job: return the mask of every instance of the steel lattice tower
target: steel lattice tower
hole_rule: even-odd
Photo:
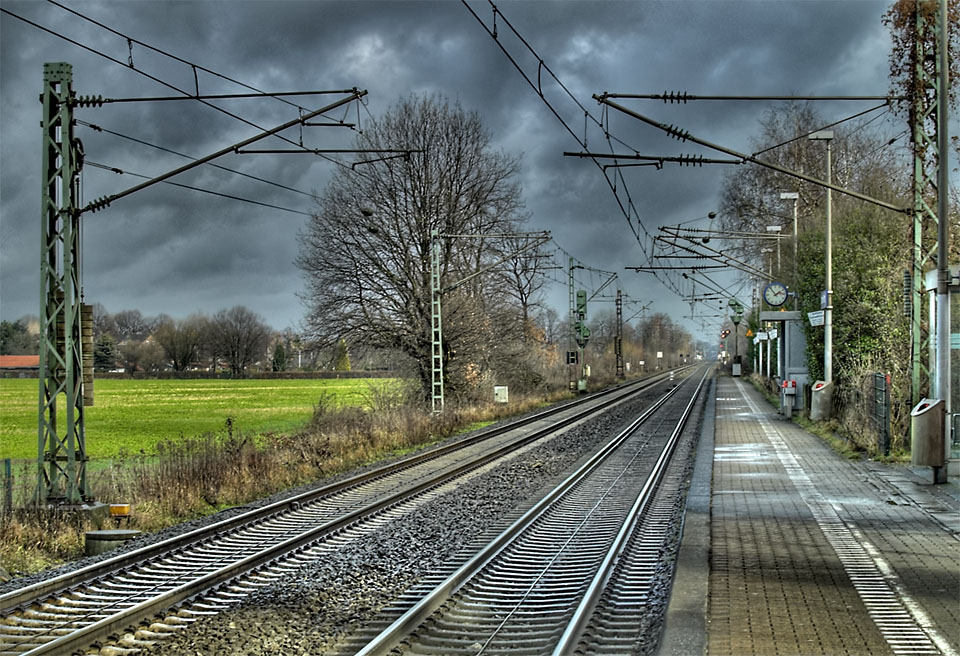
[[[72,69],[71,64],[59,62],[44,64],[43,111],[41,277],[39,364],[38,477],[36,500],[42,503],[81,503],[91,499],[86,473],[87,454],[85,449],[82,309],[79,273],[80,231],[78,204],[80,169],[82,165],[82,152],[79,142],[73,138],[73,111],[76,100],[72,87]],[[66,397],[65,416],[59,417],[58,400],[62,394]]]

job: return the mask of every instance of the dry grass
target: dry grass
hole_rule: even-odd
[[[508,406],[488,404],[472,407],[448,406],[443,416],[433,416],[410,402],[410,391],[394,385],[369,385],[363,407],[344,405],[330,394],[321,397],[307,426],[299,432],[246,435],[228,424],[224,433],[160,442],[156,455],[125,454],[90,477],[94,496],[98,501],[132,503],[134,516],[132,527],[152,531],[248,502],[294,486],[310,482],[415,449],[487,423],[537,408],[545,403],[545,397],[513,398]],[[14,574],[33,572],[83,555],[83,532],[99,527],[53,511],[25,508],[0,516],[0,567]],[[18,490],[18,498],[30,498],[27,490]],[[561,390],[553,398],[568,396]]]

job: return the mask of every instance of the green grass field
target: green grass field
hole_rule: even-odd
[[[234,430],[250,433],[297,430],[308,421],[320,397],[331,397],[341,405],[361,405],[371,387],[390,383],[384,379],[259,380],[154,380],[100,379],[95,382],[95,405],[86,409],[87,454],[91,458],[112,458],[122,453],[152,452],[156,444],[164,440],[210,432],[223,434],[228,416],[232,418]],[[0,458],[35,459],[37,455],[37,425],[38,383],[35,379],[0,379]]]

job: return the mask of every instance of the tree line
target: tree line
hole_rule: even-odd
[[[94,306],[94,365],[96,370],[108,371],[120,368],[130,375],[140,372],[154,372],[167,369],[177,372],[199,367],[208,368],[215,371],[221,366],[237,377],[243,375],[251,365],[266,361],[274,332],[261,316],[243,306],[221,310],[210,316],[195,314],[180,320],[164,315],[151,318],[144,317],[139,310],[127,310],[111,314],[100,304]]]

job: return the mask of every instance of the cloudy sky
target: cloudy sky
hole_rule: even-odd
[[[459,0],[431,2],[223,1],[144,2],[1,2],[0,7],[117,60],[119,64],[3,13],[0,19],[0,316],[7,320],[38,312],[41,166],[40,94],[43,62],[71,62],[77,94],[121,98],[176,95],[141,72],[183,89],[194,88],[192,67],[127,40],[126,36],[266,92],[358,88],[369,91],[359,122],[381,115],[407,94],[438,93],[481,115],[498,148],[522,155],[521,182],[531,230],[551,230],[562,265],[571,254],[586,266],[619,273],[619,285],[633,299],[670,314],[698,336],[714,336],[715,321],[683,321],[691,308],[650,274],[624,269],[643,264],[643,251],[633,233],[701,218],[716,208],[725,167],[628,168],[623,172],[642,228],[627,223],[600,171],[590,162],[562,156],[580,146],[525,81],[477,19]],[[501,13],[594,118],[602,115],[591,94],[604,92],[722,94],[882,95],[887,93],[889,38],[880,20],[889,2],[868,0],[814,0],[546,1],[498,3]],[[111,312],[132,309],[181,317],[242,304],[263,315],[274,328],[297,327],[304,311],[296,293],[304,286],[296,266],[297,236],[313,206],[310,194],[322,191],[336,165],[312,155],[229,155],[216,163],[275,184],[204,166],[177,177],[174,181],[285,208],[276,209],[160,184],[83,217],[83,279],[86,302],[100,302]],[[138,184],[134,173],[153,177],[188,161],[124,136],[194,157],[204,156],[255,134],[257,129],[193,101],[114,104],[77,110],[77,118],[118,134],[77,126],[87,159],[82,182],[85,202]],[[769,103],[695,103],[684,106],[634,100],[635,109],[745,153]],[[656,155],[717,154],[672,140],[624,116],[611,116],[610,130],[637,152]],[[271,98],[217,101],[217,105],[263,127],[273,127],[297,117],[295,108]],[[543,92],[580,138],[584,135],[584,112],[542,72]],[[355,135],[348,128],[304,127],[302,142],[310,148],[349,148]],[[500,42],[535,82],[537,61],[500,18],[497,28]],[[201,93],[238,93],[244,88],[200,70],[198,78]],[[867,105],[833,103],[820,108],[830,121],[864,109]],[[491,30],[494,15],[487,1],[469,5]],[[547,298],[562,314],[567,294],[556,283]],[[590,149],[607,149],[595,125],[586,132]],[[874,125],[895,135],[904,128],[890,116]],[[600,284],[603,274],[578,271],[582,286]],[[330,96],[297,98],[304,107],[322,107]],[[290,147],[278,141],[263,141],[257,148]],[[92,163],[122,169],[124,176],[97,168]]]

